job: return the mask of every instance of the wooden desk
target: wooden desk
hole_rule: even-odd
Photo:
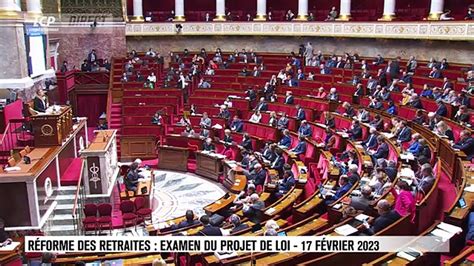
[[[65,140],[72,130],[72,116],[73,118],[72,110],[70,106],[60,106],[58,111],[53,111],[45,113],[40,113],[31,117],[31,121],[33,126],[34,135],[35,147],[58,146],[62,144],[63,140]]]
[[[196,174],[200,175],[213,180],[214,181],[218,181],[219,177],[223,171],[223,167],[222,162],[225,157],[214,154],[207,154],[200,151],[195,152],[196,160]]]
[[[158,168],[161,169],[175,170],[176,171],[187,172],[187,166],[188,152],[189,154],[188,148],[184,148],[168,146],[159,146],[158,156],[159,160],[158,161]]]

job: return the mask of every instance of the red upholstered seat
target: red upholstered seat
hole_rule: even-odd
[[[152,211],[151,209],[146,207],[146,201],[144,197],[136,197],[134,203],[137,215],[144,220],[148,217],[151,221],[151,215]]]
[[[99,217],[97,220],[97,226],[99,230],[106,229],[112,230],[112,216],[111,218],[112,210],[112,205],[108,203],[105,203],[98,205],[98,209]]]
[[[130,226],[136,226],[138,216],[135,213],[135,207],[133,202],[129,200],[125,200],[120,203],[120,209],[122,213],[122,217],[123,225],[124,228]]]
[[[83,225],[83,230],[86,231],[96,230],[97,228],[97,211],[98,209],[96,204],[86,204],[84,207],[84,213],[85,217],[82,221]]]

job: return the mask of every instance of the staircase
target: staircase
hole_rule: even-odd
[[[117,146],[117,153],[119,159],[121,155],[121,149],[120,140],[122,124],[122,107],[121,103],[112,103],[111,108],[111,121],[109,121],[109,128],[117,130],[116,136]]]
[[[76,186],[62,186],[59,190],[56,199],[57,205],[53,212],[46,223],[46,227],[44,229],[46,235],[57,236],[62,236],[75,235],[76,233],[73,222],[73,218],[72,213],[74,202],[75,195],[77,188]]]

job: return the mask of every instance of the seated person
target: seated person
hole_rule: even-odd
[[[4,220],[0,218],[0,247],[6,246],[12,242],[12,239],[9,238],[9,234],[5,231],[5,222]]]
[[[325,117],[325,121],[324,123],[326,126],[327,127],[331,129],[335,129],[335,119],[333,115],[332,116],[331,112],[325,111],[327,112],[324,112]]]
[[[299,140],[298,143],[296,147],[290,150],[290,151],[296,155],[305,154],[307,145],[305,138],[303,136],[299,136],[298,139]]]
[[[224,143],[224,149],[219,153],[223,155],[227,158],[227,159],[232,160],[236,159],[235,158],[233,150],[231,148],[230,144],[226,143]]]
[[[191,126],[190,125],[186,125],[184,130],[182,134],[187,136],[190,137],[194,136],[195,132]]]
[[[256,163],[253,168],[253,170],[249,171],[244,169],[243,172],[249,181],[253,183],[257,188],[260,186],[264,187],[263,186],[266,180],[267,174],[266,168],[265,170],[260,163]]]
[[[407,122],[405,121],[401,121],[399,126],[399,130],[397,135],[396,133],[397,141],[397,143],[400,144],[407,142],[409,142],[411,139],[411,129],[407,126]]]
[[[374,221],[372,225],[370,225],[366,222],[365,221],[364,226],[368,229],[364,232],[370,235],[373,235],[389,226],[401,217],[396,211],[392,210],[390,204],[387,200],[383,199],[377,203],[377,209],[379,216]]]
[[[201,215],[200,221],[204,228],[195,235],[208,236],[222,236],[222,232],[220,228],[216,226],[211,225],[210,223],[210,219],[208,215],[203,215],[202,217]]]
[[[135,162],[133,162],[130,166],[130,168],[124,180],[124,181],[126,188],[127,191],[132,191],[136,192],[138,187],[138,186],[139,181],[137,180],[143,177],[139,174],[139,163]]]
[[[293,174],[291,170],[288,170],[283,173],[283,179],[279,181],[278,190],[277,194],[280,196],[284,195],[285,194],[292,189],[295,185],[296,181]]]
[[[350,190],[352,186],[349,182],[349,179],[347,175],[341,175],[339,178],[338,184],[338,188],[336,191],[328,190],[330,191],[323,189],[321,193],[324,199],[325,205],[329,205],[333,203],[338,200]]]
[[[200,221],[196,220],[194,214],[192,210],[187,210],[185,215],[186,219],[178,224],[175,224],[171,226],[171,229],[174,230],[189,227],[198,224],[199,222]]]
[[[262,219],[263,214],[263,210],[265,207],[265,203],[259,199],[259,195],[255,193],[250,196],[250,203],[244,205],[242,210],[245,217],[247,217],[251,222],[256,223],[260,223]]]
[[[349,135],[350,139],[355,141],[361,139],[362,137],[362,129],[360,125],[360,122],[356,120],[354,120],[353,119],[351,128],[348,130],[346,130],[347,134]]]
[[[406,151],[416,156],[420,155],[421,149],[422,148],[419,141],[421,139],[421,135],[417,133],[416,133],[412,135],[412,142]]]
[[[311,125],[308,124],[306,120],[303,120],[298,130],[298,135],[300,136],[307,137],[311,137],[312,133],[312,130]]]
[[[374,128],[378,131],[384,130],[383,129],[384,124],[383,120],[379,114],[376,114],[373,120],[369,122],[369,126]]]
[[[239,145],[239,148],[244,149],[250,151],[252,151],[253,150],[252,143],[251,139],[248,133],[244,133],[243,136],[242,141]]]
[[[233,211],[234,211],[238,208],[237,207],[243,206],[242,205],[250,202],[250,194],[251,196],[254,192],[255,194],[256,189],[254,184],[248,184],[246,190],[240,192],[235,198],[233,202],[234,206],[233,205],[230,209]]]
[[[426,195],[429,191],[433,185],[435,181],[435,179],[432,167],[429,163],[424,163],[421,167],[419,176],[416,176],[411,179],[413,179],[413,183],[416,187],[416,191],[420,192],[424,195]]]
[[[286,129],[283,131],[283,135],[279,143],[278,144],[280,147],[285,148],[287,149],[291,147],[292,141],[290,135],[290,131]]]
[[[355,164],[349,164],[348,167],[348,172],[347,174],[349,179],[349,183],[354,184],[355,184],[360,180],[360,176],[358,172],[359,170],[359,166]]]
[[[389,154],[389,147],[385,139],[382,135],[379,135],[377,138],[378,145],[376,150],[372,150],[368,153],[371,153],[372,161],[376,163],[377,159],[387,159]]]
[[[467,130],[463,130],[460,134],[460,140],[452,146],[454,147],[452,148],[457,149],[463,151],[467,156],[467,160],[471,161],[474,156],[474,140],[471,136],[471,133]]]
[[[159,111],[157,111],[154,115],[151,120],[151,123],[155,125],[162,125],[163,121],[163,119],[161,115],[161,112]]]
[[[283,130],[287,129],[289,124],[289,120],[287,115],[286,113],[282,113],[281,117],[278,119],[277,124],[277,129],[282,130]]]
[[[357,197],[356,196],[352,196],[350,206],[354,207],[356,210],[360,210],[365,212],[370,209],[370,205],[372,198],[372,189],[369,185],[364,185],[361,189],[361,195]]]
[[[241,133],[243,129],[243,122],[241,121],[237,115],[235,116],[234,116],[233,120],[230,125],[230,129],[234,132]]]
[[[249,228],[249,225],[245,223],[241,223],[241,221],[240,217],[236,214],[232,214],[229,218],[230,223],[232,224],[232,228],[230,232],[232,234],[246,229]]]
[[[204,151],[215,152],[215,147],[213,143],[212,144],[212,139],[210,138],[206,138],[205,142],[203,143],[202,150]]]
[[[231,134],[231,130],[227,129],[225,129],[224,132],[224,136],[222,140],[225,143],[229,144],[229,145],[233,143],[233,138]]]
[[[367,139],[361,143],[363,147],[367,150],[372,150],[376,148],[378,144],[377,141],[377,135],[378,137],[377,131],[375,128],[371,127],[369,130],[369,134],[370,133]]]
[[[262,156],[265,162],[272,162],[276,157],[275,148],[277,147],[271,141],[267,141],[265,144],[265,146],[262,152]]]
[[[270,168],[277,170],[280,175],[283,171],[283,168],[285,163],[285,159],[283,156],[283,152],[280,148],[276,147],[275,150],[275,158],[271,161]]]
[[[331,128],[326,128],[325,133],[326,131],[326,136],[324,140],[324,145],[323,149],[327,151],[330,151],[336,144],[336,136]]]
[[[249,122],[254,123],[260,123],[261,119],[262,119],[262,115],[261,115],[260,111],[254,111],[254,112],[251,117],[250,116]]]

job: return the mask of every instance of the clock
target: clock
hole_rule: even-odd
[[[54,130],[52,126],[48,124],[43,124],[45,125],[42,125],[40,130],[41,130],[42,135],[47,136],[52,136],[54,131]]]

